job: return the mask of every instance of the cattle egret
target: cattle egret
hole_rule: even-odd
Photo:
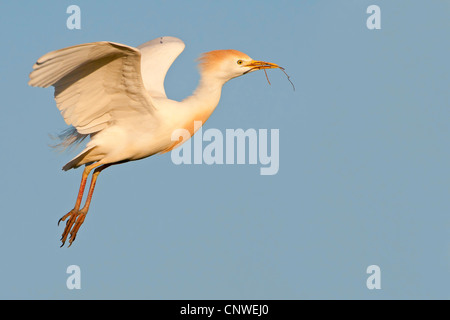
[[[188,130],[191,136],[199,129],[193,125],[196,120],[204,124],[219,103],[222,86],[229,80],[256,70],[276,68],[283,69],[276,64],[251,59],[248,55],[236,50],[218,50],[205,53],[199,58],[199,71],[201,75],[198,87],[193,94],[180,102],[167,98],[164,88],[164,80],[167,72],[173,62],[183,50],[185,45],[181,40],[173,37],[160,37],[135,48],[122,44],[104,41],[82,44],[54,51],[46,54],[37,60],[30,75],[29,85],[39,87],[54,86],[56,104],[69,128],[60,135],[62,146],[67,147],[77,144],[89,136],[90,140],[83,151],[76,156],[63,167],[64,171],[85,165],[78,194],[74,208],[61,218],[58,223],[67,219],[66,225],[61,237],[62,247],[69,236],[69,247],[75,239],[78,231],[84,221],[90,205],[96,181],[100,172],[109,166],[135,160],[170,151],[185,141],[174,141],[170,138],[174,130],[182,128]],[[93,171],[89,190],[84,207],[80,208],[88,176]]]

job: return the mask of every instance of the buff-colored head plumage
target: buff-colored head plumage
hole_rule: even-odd
[[[201,74],[209,79],[215,79],[222,84],[233,78],[258,70],[263,70],[275,68],[280,68],[284,73],[284,69],[276,64],[263,61],[254,60],[248,56],[248,55],[237,50],[230,49],[228,50],[215,50],[202,54],[198,60],[199,62],[199,69]]]
[[[226,50],[216,50],[208,52],[202,54],[198,60],[199,62],[199,67],[202,72],[208,72],[213,71],[219,69],[221,64],[226,60],[236,60],[242,59],[250,61],[252,60],[248,55],[237,50],[231,49]]]

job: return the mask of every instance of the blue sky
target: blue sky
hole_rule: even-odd
[[[2,156],[0,247],[2,253],[0,298],[49,299],[413,299],[432,298],[448,299],[450,257],[449,234],[450,128],[448,43],[450,3],[446,1],[135,1],[76,1],[2,2],[0,28],[2,41],[0,86],[3,99],[0,119]],[[175,165],[168,154],[109,168],[100,175],[89,214],[72,248],[58,248],[62,227],[57,227],[57,220],[74,206],[82,170],[61,171],[61,167],[76,154],[58,154],[47,146],[53,142],[48,136],[66,128],[53,99],[53,90],[28,87],[28,75],[36,59],[50,51],[81,43],[107,40],[135,46],[162,35],[176,36],[186,42],[186,49],[174,63],[165,80],[167,96],[180,101],[194,90],[199,79],[195,59],[203,52],[218,49],[237,49],[255,58],[284,65],[296,87],[295,92],[280,70],[268,70],[271,86],[261,71],[232,80],[224,86],[221,102],[203,129],[280,129],[279,172],[273,176],[259,175],[260,165]],[[81,8],[81,31],[66,28],[67,6],[74,4]],[[381,8],[381,30],[368,30],[366,8],[374,3]],[[366,267],[377,264],[381,270],[381,290],[368,290]],[[66,268],[77,264],[81,270],[81,290],[68,290]]]

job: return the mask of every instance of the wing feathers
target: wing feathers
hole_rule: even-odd
[[[71,47],[51,52],[41,57],[33,67],[29,82],[31,86],[47,87],[51,85],[55,86],[55,100],[67,124],[75,127],[80,134],[87,134],[99,131],[111,124],[122,120],[117,114],[133,116],[152,115],[154,111],[154,105],[144,86],[141,75],[141,55],[139,50],[128,46],[110,42],[96,42]]]
[[[174,61],[185,48],[184,42],[178,38],[165,36],[166,37],[160,37],[143,44],[137,47],[141,51],[142,57],[142,67],[141,65],[143,81],[146,89],[152,97],[162,97],[166,98],[166,95],[164,87],[164,82],[167,72]]]

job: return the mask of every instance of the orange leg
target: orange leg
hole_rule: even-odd
[[[88,176],[91,170],[101,165],[96,163],[85,167],[84,172],[83,170],[82,178],[79,191],[75,205],[73,209],[65,215],[58,221],[58,226],[61,221],[65,221],[69,216],[69,220],[66,222],[66,226],[63,232],[61,239],[62,243],[61,247],[63,246],[71,229],[75,222],[77,217],[79,214],[79,210],[83,196]]]
[[[92,197],[95,187],[98,176],[102,170],[103,170],[110,166],[112,164],[105,164],[95,169],[93,174],[92,175],[91,183],[85,204],[83,208],[79,211],[78,210],[78,215],[76,216],[76,220],[73,227],[70,232],[69,247],[70,247],[73,242],[76,238],[77,233],[84,221],[87,213],[89,209]]]

